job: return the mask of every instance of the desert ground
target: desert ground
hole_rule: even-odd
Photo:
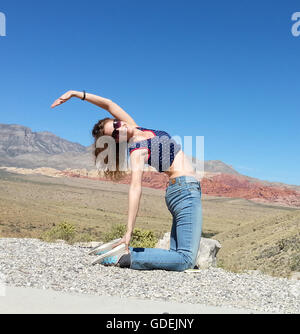
[[[127,224],[128,196],[128,185],[102,181],[66,177],[56,178],[40,175],[20,175],[0,170],[0,237],[7,238],[40,238],[42,234],[61,222],[68,222],[76,227],[78,241],[84,241],[89,240],[100,241],[113,224]],[[300,209],[257,203],[244,199],[218,197],[203,195],[202,199],[203,213],[203,236],[215,239],[221,243],[222,247],[218,254],[218,265],[227,271],[241,272],[247,270],[259,270],[264,273],[275,276],[288,277],[294,272],[300,272]],[[153,231],[159,239],[171,229],[172,217],[165,203],[165,191],[144,187],[136,224],[137,227]]]

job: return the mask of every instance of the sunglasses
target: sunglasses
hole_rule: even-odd
[[[118,128],[120,128],[122,126],[121,121],[120,121],[116,119],[113,122],[113,127],[114,129],[111,136],[116,140],[119,140],[119,132]]]

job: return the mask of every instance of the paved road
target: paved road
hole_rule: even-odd
[[[103,314],[161,314],[166,312],[172,314],[217,314],[258,313],[247,310],[236,309],[225,307],[215,307],[196,304],[184,304],[169,302],[165,302],[146,300],[141,300],[134,298],[125,298],[79,294],[73,294],[65,293],[49,290],[42,290],[31,288],[26,288],[6,287],[5,292],[5,296],[0,296],[0,314],[20,313],[25,314],[66,314],[80,314],[84,313]]]

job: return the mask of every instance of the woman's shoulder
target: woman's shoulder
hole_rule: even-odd
[[[139,127],[137,128],[143,131],[148,131],[153,133],[155,137],[161,137],[165,136],[169,138],[171,138],[170,134],[167,131],[163,130],[148,128],[143,127]]]

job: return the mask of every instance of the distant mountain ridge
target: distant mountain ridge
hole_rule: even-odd
[[[59,170],[63,170],[68,168],[75,169],[85,168],[89,170],[95,169],[94,160],[92,153],[92,146],[84,146],[80,144],[71,142],[61,138],[48,131],[38,132],[34,132],[29,128],[21,125],[11,124],[0,124],[0,165],[9,167],[32,168],[51,167]],[[226,164],[221,161],[218,160],[214,161],[204,161],[204,168],[206,172],[240,175],[233,167]],[[194,165],[198,170],[200,165],[197,161]]]
[[[11,124],[0,124],[0,166],[32,169],[43,168],[53,168],[59,171],[84,169],[90,171],[92,175],[95,170],[94,158],[92,152],[92,146],[86,146],[63,139],[47,131],[39,132],[32,132],[30,128],[21,125]],[[243,189],[243,197],[247,196],[247,188],[250,192],[251,185],[244,186],[244,184],[253,183],[259,183],[263,186],[289,189],[300,192],[300,186],[294,185],[287,185],[283,183],[266,181],[240,174],[231,166],[219,160],[204,161],[204,168],[207,187],[207,192],[217,195],[227,194],[231,191],[234,194],[237,188]],[[162,188],[161,182],[165,179],[161,173],[154,173],[147,182],[151,186],[155,184],[155,188]],[[200,162],[193,159],[193,165],[199,171],[201,166]],[[286,196],[281,193],[280,197]],[[210,180],[214,180],[212,184]],[[71,171],[70,174],[75,174]]]
[[[67,140],[61,138],[47,131],[39,132],[32,132],[30,128],[24,126],[12,124],[13,125],[0,124],[0,131],[1,135],[0,142],[0,153],[10,157],[14,157],[25,154],[39,153],[46,154],[60,154],[68,152],[73,152],[82,153],[86,151],[87,148],[77,143],[73,143]]]

